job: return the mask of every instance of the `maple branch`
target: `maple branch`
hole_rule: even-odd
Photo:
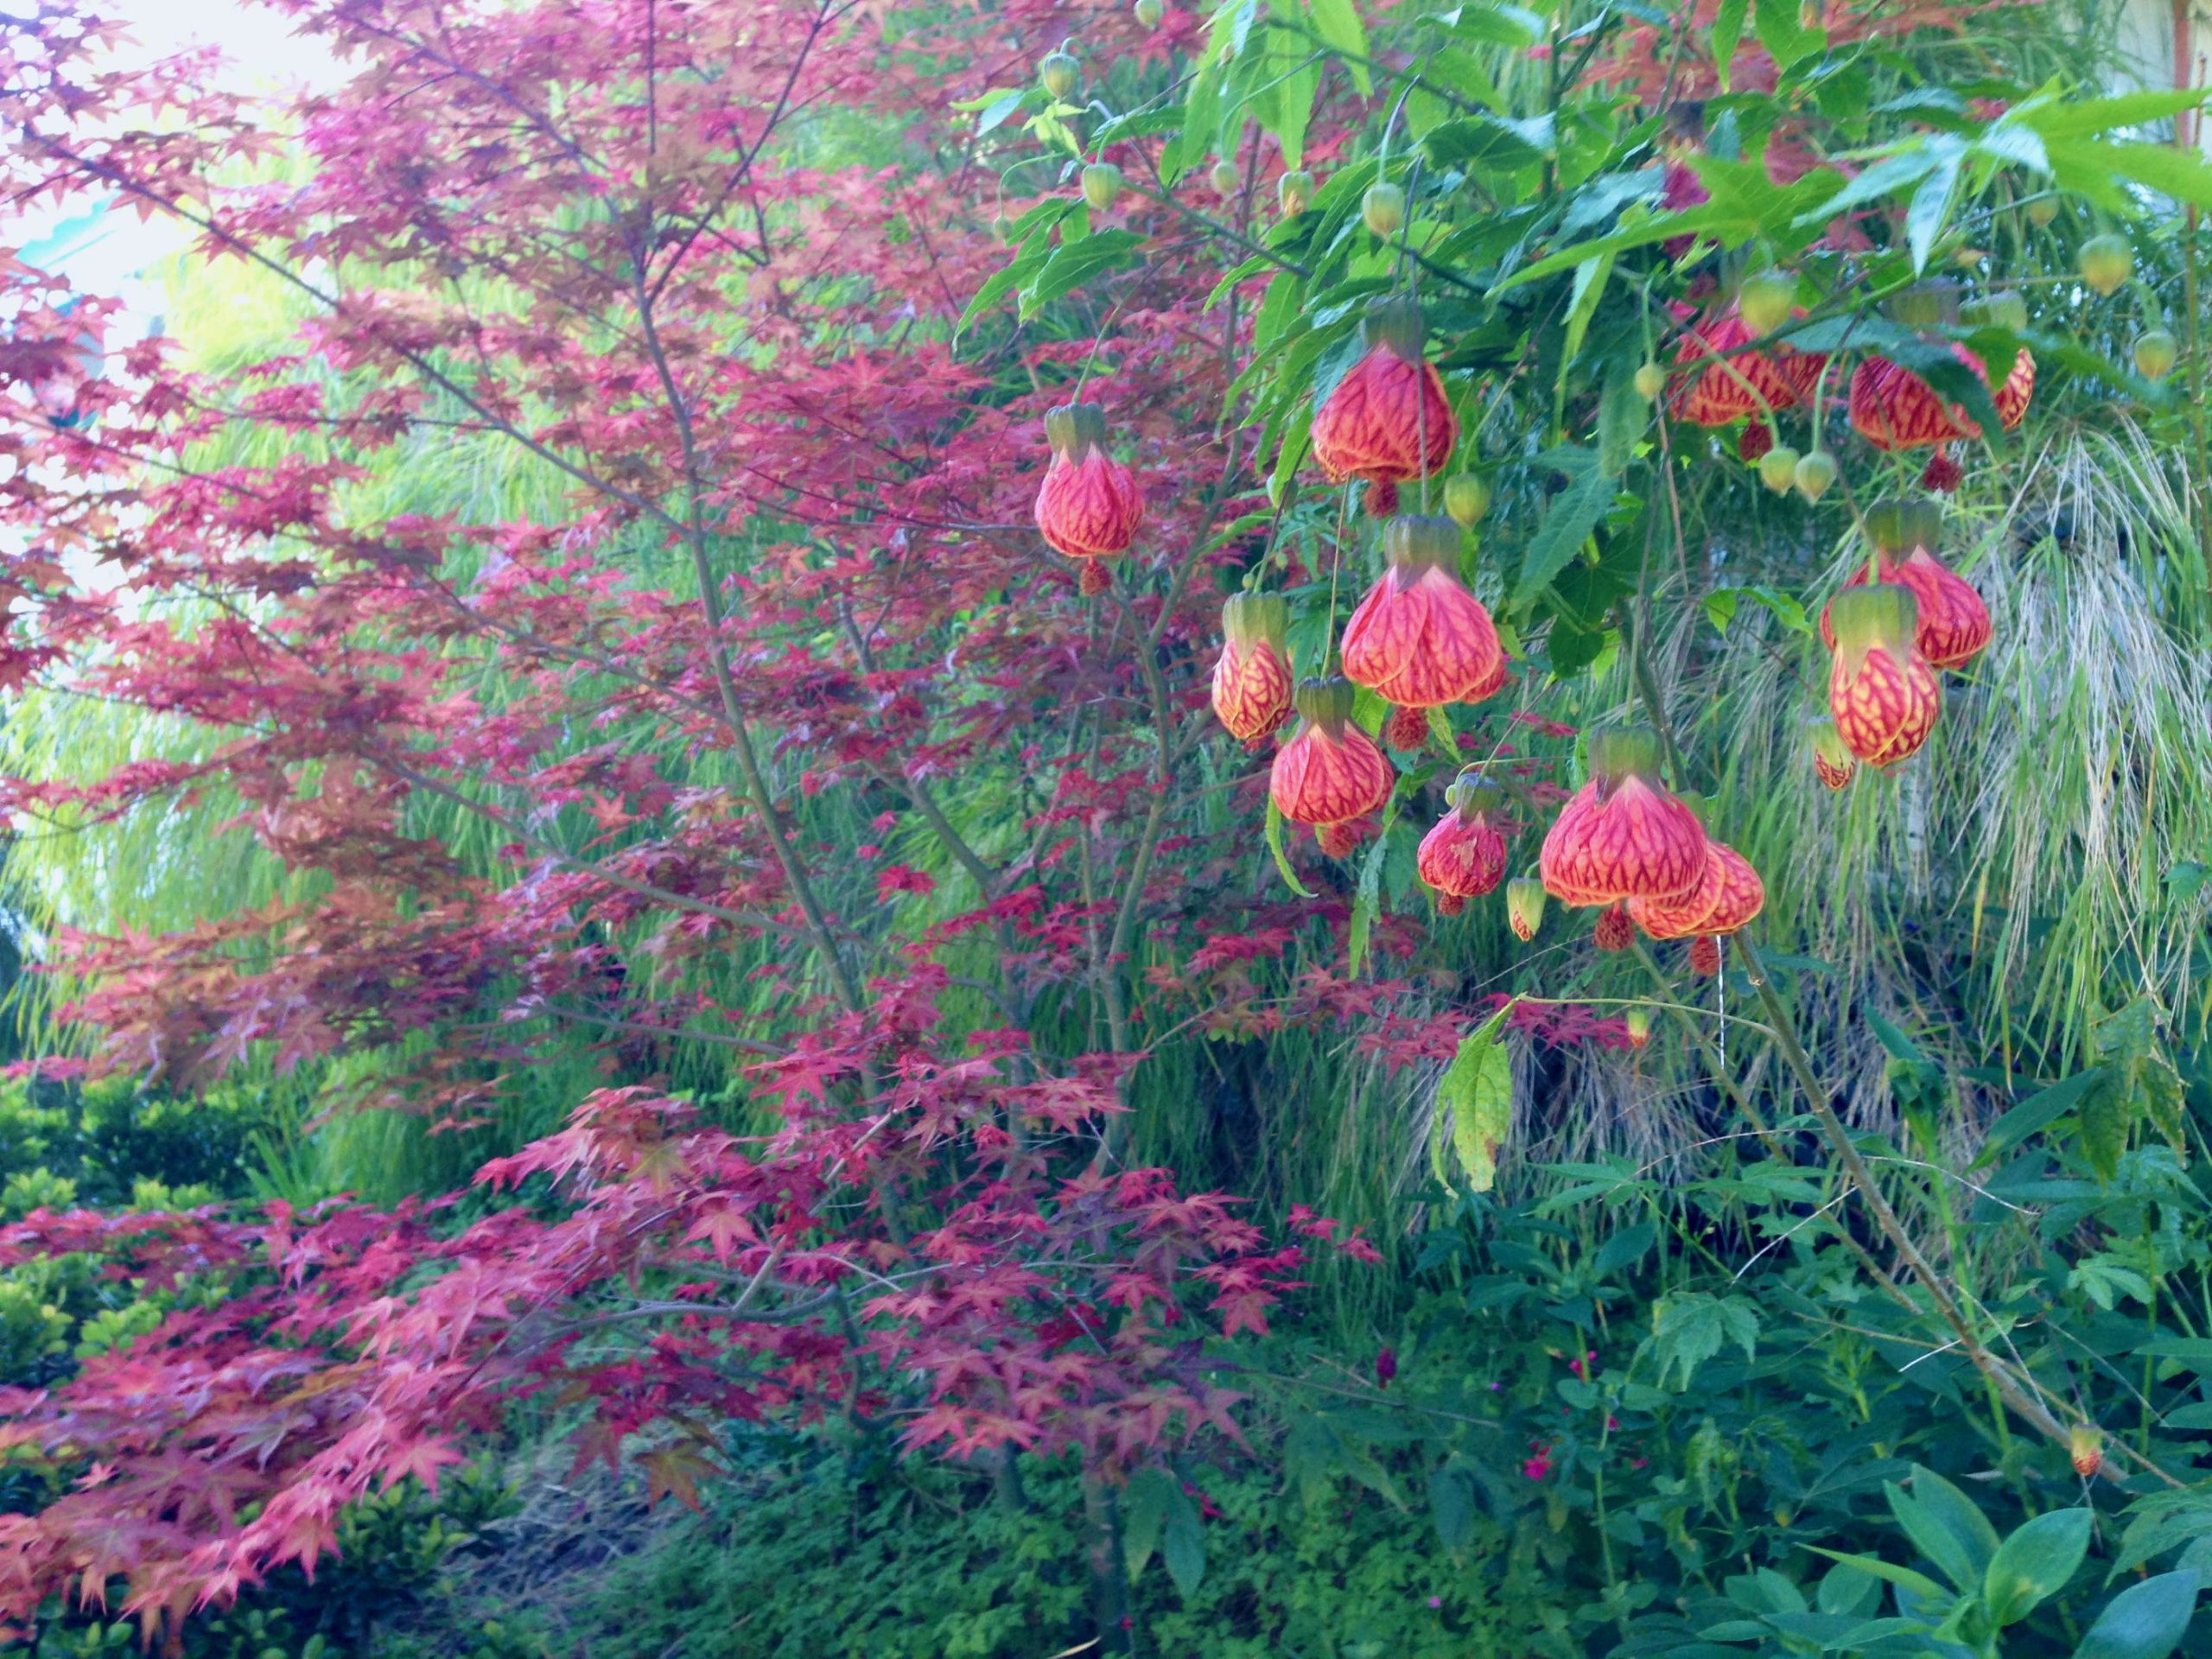
[[[706,620],[709,662],[740,766],[785,878],[811,931],[815,944],[841,1000],[850,1012],[861,1012],[867,1001],[837,948],[828,919],[806,870],[779,821],[776,805],[738,698],[723,632],[724,616],[704,524],[704,480],[688,403],[676,380],[653,318],[653,302],[645,286],[645,252],[652,240],[649,231],[632,249],[632,289],[641,328],[655,372],[668,400],[681,445],[686,485],[687,520],[681,528],[690,551],[702,610]]]

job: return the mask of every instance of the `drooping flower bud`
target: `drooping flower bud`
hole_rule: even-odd
[[[1915,753],[1930,734],[1942,709],[1941,682],[1913,640],[1917,609],[1911,590],[1897,583],[1882,582],[1849,588],[1838,594],[1830,608],[1836,644],[1831,671],[1829,707],[1842,741],[1859,760],[1878,766],[1890,766]]]
[[[1240,592],[1225,601],[1223,611],[1224,647],[1211,681],[1211,707],[1228,731],[1249,745],[1274,734],[1291,710],[1294,690],[1292,664],[1287,644],[1287,607],[1279,594]]]
[[[1678,376],[1669,398],[1669,411],[1675,419],[1702,427],[1719,427],[1743,418],[1789,409],[1809,399],[1827,357],[1823,353],[1796,350],[1783,341],[1760,351],[1742,349],[1757,338],[1733,307],[1686,328],[1674,355]]]
[[[1495,693],[1504,683],[1507,660],[1489,613],[1455,575],[1460,531],[1452,519],[1408,515],[1390,520],[1383,534],[1388,568],[1346,621],[1341,658],[1346,677],[1400,706],[1427,709],[1453,702],[1477,702]]]
[[[1311,204],[1315,181],[1312,172],[1300,169],[1285,172],[1278,180],[1278,204],[1283,217],[1294,217],[1306,211]]]
[[[1464,777],[1447,791],[1448,810],[1425,836],[1417,852],[1416,868],[1421,879],[1440,894],[1461,899],[1491,893],[1503,877],[1508,845],[1491,819],[1499,800],[1495,791]]]
[[[1884,581],[1899,583],[1911,591],[1916,607],[1916,645],[1930,665],[1939,669],[1964,667],[1987,645],[1993,632],[1992,618],[1976,590],[1935,557],[1932,550],[1940,536],[1941,509],[1933,500],[1880,501],[1868,510],[1865,520]],[[1833,651],[1836,637],[1830,611],[1824,610],[1820,625],[1823,640]],[[1862,586],[1867,575],[1862,565],[1846,581],[1846,588]]]
[[[2037,228],[2046,228],[2056,221],[2059,210],[2059,204],[2053,196],[2043,195],[2031,200],[2024,207],[2024,213],[2030,223]]]
[[[1450,517],[1464,528],[1471,528],[1486,515],[1492,500],[1492,488],[1487,479],[1478,474],[1461,472],[1446,480],[1443,491],[1446,511]]]
[[[1597,949],[1603,952],[1615,953],[1628,950],[1634,944],[1635,935],[1634,925],[1625,908],[1617,903],[1601,911],[1593,925],[1592,941]]]
[[[1128,550],[1144,517],[1143,497],[1130,470],[1110,458],[1104,448],[1107,432],[1103,410],[1096,404],[1074,404],[1055,407],[1046,416],[1046,435],[1052,451],[1035,504],[1035,519],[1047,543],[1067,556],[1087,560],[1115,556]]]
[[[1630,899],[1626,906],[1628,915],[1655,940],[1668,940],[1703,935],[1718,937],[1733,933],[1756,918],[1764,906],[1764,889],[1756,870],[1742,855],[1724,843],[1707,839],[1706,865],[1699,883],[1687,896],[1675,901]]]
[[[1224,197],[1235,196],[1242,188],[1243,175],[1234,162],[1224,158],[1215,163],[1211,172],[1210,181],[1216,193]]]
[[[1516,936],[1524,943],[1532,940],[1541,927],[1547,902],[1547,895],[1541,881],[1533,878],[1517,877],[1509,883],[1507,888],[1508,924]]]
[[[1403,189],[1395,184],[1383,180],[1368,187],[1362,198],[1362,218],[1368,229],[1378,238],[1387,238],[1396,234],[1403,227],[1406,201]]]
[[[1637,1003],[1624,1011],[1624,1020],[1627,1039],[1631,1048],[1641,1050],[1648,1046],[1650,1035],[1651,1016],[1649,1006]]]
[[[1133,10],[1135,19],[1140,26],[1148,30],[1157,29],[1164,16],[1163,0],[1135,0]]]
[[[1821,715],[1808,722],[1808,739],[1816,775],[1824,786],[1832,791],[1840,791],[1851,783],[1857,769],[1857,758],[1844,742],[1832,716]]]
[[[1676,899],[1690,892],[1702,878],[1706,866],[1706,836],[1694,813],[1660,784],[1658,741],[1648,728],[1627,728],[1592,734],[1588,744],[1592,778],[1561,810],[1546,836],[1539,862],[1543,886],[1554,896],[1577,906],[1608,905],[1631,898]]]
[[[1693,973],[1704,977],[1716,977],[1720,974],[1722,964],[1719,940],[1710,935],[1699,935],[1692,940],[1688,955],[1688,965]]]
[[[1329,394],[1313,420],[1310,437],[1315,459],[1333,485],[1360,478],[1374,485],[1391,485],[1430,476],[1447,463],[1459,439],[1459,424],[1437,372],[1422,356],[1423,336],[1418,309],[1410,302],[1385,299],[1371,302],[1361,327],[1366,350]]]
[[[1789,493],[1794,487],[1796,468],[1801,456],[1792,446],[1780,445],[1772,448],[1760,458],[1758,468],[1762,483],[1771,493],[1778,495]]]
[[[1795,273],[1770,270],[1746,276],[1739,288],[1737,302],[1738,315],[1753,339],[1772,333],[1791,316],[1799,285]]]
[[[2101,1470],[2103,1461],[2103,1438],[2100,1430],[2093,1425],[2084,1423],[2073,1426],[2069,1432],[2069,1459],[2076,1474],[2085,1480],[2094,1478]]]
[[[2174,370],[2178,359],[2178,346],[2174,335],[2164,327],[2148,331],[2138,337],[2133,346],[2133,360],[2139,373],[2152,382],[2162,380]]]
[[[1352,684],[1340,676],[1304,680],[1294,693],[1294,704],[1303,721],[1297,733],[1275,754],[1270,777],[1270,798],[1284,817],[1295,823],[1317,826],[1346,825],[1383,805],[1392,791],[1395,774],[1382,751],[1350,718],[1354,694]]]
[[[1080,67],[1077,59],[1063,48],[1049,54],[1039,60],[1039,70],[1040,81],[1050,95],[1057,100],[1065,100],[1075,91],[1079,77]]]
[[[1094,210],[1103,212],[1111,208],[1121,193],[1122,186],[1122,175],[1118,166],[1109,162],[1097,162],[1084,166],[1079,175],[1081,193],[1085,202]]]
[[[2090,238],[2082,243],[2078,253],[2078,269],[2084,283],[2101,296],[2109,296],[2126,283],[2133,275],[2133,261],[2132,246],[2125,238],[2107,232]]]
[[[1837,462],[1829,452],[1816,448],[1806,453],[1798,459],[1793,470],[1792,483],[1801,496],[1808,502],[1817,503],[1833,485],[1838,474]]]
[[[1656,401],[1665,390],[1667,380],[1666,371],[1656,362],[1646,361],[1637,368],[1633,378],[1633,384],[1637,394],[1648,403]]]

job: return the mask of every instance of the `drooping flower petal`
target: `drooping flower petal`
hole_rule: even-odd
[[[1382,301],[1371,306],[1362,329],[1369,347],[1324,400],[1311,425],[1311,441],[1314,459],[1332,484],[1359,478],[1375,485],[1393,485],[1432,475],[1446,465],[1459,440],[1459,423],[1437,372],[1422,356],[1419,314],[1402,301]]]
[[[1878,582],[1838,594],[1832,608],[1837,643],[1831,671],[1828,703],[1840,739],[1859,760],[1878,767],[1893,764],[1916,753],[1931,734],[1942,708],[1941,680],[1914,643],[1916,604],[1910,590],[1898,584]]]
[[[1033,509],[1039,531],[1049,545],[1064,555],[1080,559],[1108,558],[1128,551],[1144,518],[1143,497],[1132,472],[1106,454],[1103,411],[1096,404],[1070,404],[1053,409],[1046,420],[1052,452]]]
[[[1595,776],[1566,804],[1546,836],[1539,862],[1545,890],[1571,905],[1606,905],[1633,898],[1675,899],[1694,889],[1704,874],[1706,837],[1694,813],[1656,781],[1656,744],[1647,731],[1603,733],[1592,740],[1591,757]]]
[[[1276,753],[1270,774],[1270,797],[1276,807],[1292,822],[1310,825],[1342,824],[1379,809],[1389,798],[1395,776],[1386,755],[1364,732],[1349,721],[1353,688],[1340,677],[1326,681],[1309,680],[1300,685],[1294,699],[1304,721],[1296,734]]]
[[[1426,709],[1455,702],[1477,702],[1495,693],[1505,683],[1506,658],[1490,613],[1447,567],[1457,556],[1460,530],[1449,518],[1413,516],[1393,519],[1384,533],[1389,567],[1347,620],[1341,645],[1345,677],[1402,707]]]

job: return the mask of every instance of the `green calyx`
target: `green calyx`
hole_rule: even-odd
[[[1282,175],[1278,182],[1278,200],[1282,214],[1294,217],[1306,211],[1313,194],[1315,181],[1312,172],[1294,169]]]
[[[2017,292],[2008,290],[1974,297],[1961,306],[1961,320],[1971,326],[2001,328],[2016,334],[2024,332],[2029,320],[2024,298]]]
[[[1090,449],[1104,448],[1108,430],[1103,407],[1090,403],[1063,404],[1049,410],[1046,416],[1046,436],[1052,449],[1072,461],[1080,461]]]
[[[1459,521],[1448,516],[1401,514],[1386,522],[1383,537],[1384,551],[1389,563],[1395,568],[1456,567],[1462,535]]]
[[[1351,718],[1357,690],[1350,681],[1339,674],[1323,677],[1308,677],[1300,682],[1294,694],[1294,707],[1308,723],[1338,734]]]
[[[1256,591],[1235,594],[1224,602],[1222,619],[1224,635],[1243,652],[1262,641],[1281,652],[1287,639],[1288,615],[1287,602],[1280,594]]]
[[[1370,302],[1362,325],[1362,339],[1370,348],[1382,344],[1408,361],[1421,361],[1425,335],[1418,303],[1408,298],[1383,297]]]
[[[1897,656],[1913,647],[1917,616],[1916,601],[1910,590],[1897,583],[1878,582],[1841,589],[1831,602],[1829,614],[1840,655],[1853,666],[1871,650],[1879,647]]]
[[[1925,328],[1938,327],[1958,321],[1960,299],[1956,283],[1946,278],[1936,278],[1913,285],[1891,297],[1887,307],[1893,320],[1909,327]]]
[[[1592,772],[1608,793],[1630,776],[1656,782],[1661,772],[1662,747],[1656,732],[1649,726],[1635,725],[1615,728],[1592,734],[1588,741],[1588,757]]]
[[[1503,804],[1503,795],[1497,786],[1484,780],[1478,769],[1471,768],[1463,772],[1445,791],[1446,803],[1465,817],[1497,810]]]
[[[1867,510],[1865,518],[1866,533],[1873,546],[1882,553],[1903,555],[1916,548],[1932,551],[1938,545],[1942,524],[1942,506],[1933,499],[1890,498],[1877,502]]]

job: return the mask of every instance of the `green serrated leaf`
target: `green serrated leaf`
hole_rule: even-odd
[[[1461,1042],[1438,1084],[1434,1109],[1437,1123],[1431,1144],[1440,1179],[1449,1179],[1442,1149],[1447,1134],[1459,1167],[1473,1192],[1488,1192],[1495,1181],[1497,1153],[1510,1132],[1511,1082],[1510,1053],[1503,1039],[1503,1029],[1518,999],[1508,1001]]]

